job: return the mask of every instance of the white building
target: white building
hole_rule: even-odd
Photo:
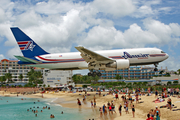
[[[63,86],[70,85],[74,86],[74,84],[72,80],[72,75],[73,75],[72,71],[68,70],[70,71],[55,70],[44,70],[43,73],[43,79],[45,85],[46,83],[46,86],[54,87]]]
[[[28,76],[27,78],[27,74],[31,69],[33,67],[23,66],[25,65],[20,65],[18,64],[18,60],[12,60],[2,59],[0,62],[0,76],[5,76],[6,73],[10,73],[12,76],[12,81],[15,82],[23,82],[27,83],[29,80]],[[23,79],[21,80],[19,79],[19,75],[21,74],[23,75]]]

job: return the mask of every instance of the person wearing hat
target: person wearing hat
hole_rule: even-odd
[[[160,115],[161,117],[160,113],[160,109],[159,111],[158,106],[156,106],[156,109],[154,111],[154,115],[156,115],[156,120],[160,120]]]

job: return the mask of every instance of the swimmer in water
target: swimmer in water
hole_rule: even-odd
[[[63,111],[60,113],[63,114]]]
[[[52,114],[51,113],[50,118],[54,118],[54,115]]]

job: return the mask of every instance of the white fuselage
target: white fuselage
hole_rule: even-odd
[[[155,48],[139,48],[135,49],[124,49],[114,50],[110,50],[94,51],[97,53],[103,56],[110,58],[114,60],[123,59],[128,59],[129,61],[130,66],[135,65],[141,65],[156,64],[163,61],[168,58],[168,54],[164,53],[162,50]],[[88,69],[88,63],[81,57],[80,52],[73,52],[69,53],[60,53],[43,55],[39,56],[35,56],[36,59],[42,62],[43,63],[37,64],[27,64],[27,65],[35,67],[45,68],[52,69],[67,70],[67,69],[71,70],[76,69]]]

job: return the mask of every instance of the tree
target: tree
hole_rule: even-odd
[[[33,69],[32,69],[27,73],[28,79],[29,77],[29,82],[32,83],[37,84],[38,83],[42,84],[42,81],[39,79],[42,78],[42,73],[40,71],[36,71]]]
[[[168,80],[167,85],[171,85],[172,83],[173,82],[169,81]]]
[[[118,85],[117,82],[112,82],[113,87],[114,86],[117,86]]]
[[[166,72],[165,76],[170,76],[170,73]]]
[[[137,82],[133,82],[133,85],[136,86],[137,84]]]
[[[178,71],[178,74],[180,74],[180,69],[176,70]]]
[[[178,81],[173,81],[173,84],[178,84]]]
[[[0,76],[0,78],[1,86],[2,86],[4,81],[6,81],[6,77],[4,76]]]
[[[46,84],[43,84],[44,89],[46,86]]]
[[[143,82],[142,85],[145,86],[149,83],[147,82]]]
[[[122,82],[122,86],[125,86],[127,84],[124,82]]]
[[[18,77],[22,82],[23,76],[23,75],[21,73]]]
[[[132,84],[131,82],[126,85],[130,86],[132,85]]]
[[[97,83],[99,79],[99,76],[96,75],[94,78],[95,82]]]
[[[11,78],[12,80],[12,74],[10,73],[6,73],[5,76],[6,79],[8,79],[8,82],[12,82]]]
[[[120,80],[118,79],[122,79],[122,77],[118,74],[117,73],[115,79]]]
[[[142,84],[142,82],[138,82],[137,85],[140,87]]]
[[[72,79],[75,84],[78,83],[78,79],[76,74],[72,76]]]

